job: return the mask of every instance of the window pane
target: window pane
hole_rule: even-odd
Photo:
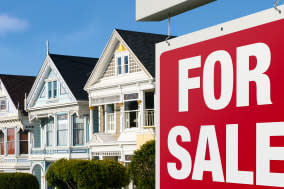
[[[54,124],[54,120],[51,116],[51,119],[50,117],[47,123],[47,129],[46,127],[47,131],[47,138],[46,136],[47,141],[45,142],[47,142],[47,146],[52,146],[53,144],[53,139],[54,141],[53,136],[53,130]]]
[[[120,56],[117,60],[118,68],[118,74],[121,74],[122,72],[121,62],[121,58]]]
[[[8,133],[7,140],[8,154],[15,154],[15,132],[14,128],[10,128],[8,129],[7,130],[7,135]]]
[[[58,145],[61,146],[65,146],[67,145],[68,129],[68,123],[67,114],[62,114],[64,115],[58,115],[57,118],[57,124],[58,128],[57,129],[58,133],[57,137]]]
[[[21,129],[20,134],[20,154],[28,154],[28,132],[26,131],[23,132]]]
[[[6,110],[6,100],[1,100],[0,109],[2,110]]]
[[[146,92],[145,95],[145,108],[148,109],[154,109],[154,92]]]
[[[48,82],[48,98],[51,98],[52,96],[52,82]]]
[[[73,117],[73,145],[80,145],[84,144],[84,119],[82,118],[78,118],[75,114]]]
[[[56,98],[57,96],[57,81],[53,81],[53,97]]]
[[[129,102],[124,102],[125,107],[125,111],[136,110],[138,110],[138,102],[136,101],[127,101]]]
[[[129,68],[128,63],[128,56],[124,56],[124,65],[125,73],[128,73],[129,71],[128,66]]]

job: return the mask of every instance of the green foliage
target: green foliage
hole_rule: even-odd
[[[7,189],[39,189],[39,184],[36,178],[36,177],[31,174],[25,173],[0,173],[0,188]]]
[[[135,151],[134,155],[130,164],[128,168],[130,176],[133,180],[135,185],[140,189],[154,189],[155,187],[155,142],[156,141],[152,140],[143,145],[139,150]]]
[[[129,184],[129,177],[127,173],[127,169],[123,166],[117,162],[109,160],[91,160],[93,161],[85,160],[71,160],[61,159],[52,164],[49,168],[46,175],[47,180],[49,185],[61,189],[69,188],[74,189],[80,188],[81,189],[99,189],[116,188],[120,188]]]

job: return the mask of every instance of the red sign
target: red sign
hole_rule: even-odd
[[[160,148],[159,152],[160,160],[160,188],[183,188],[202,189],[209,188],[252,189],[278,187],[284,187],[284,19],[279,19],[274,21],[211,39],[164,52],[160,57],[159,69],[160,75]]]

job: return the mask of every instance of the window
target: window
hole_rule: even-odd
[[[67,114],[61,114],[63,115],[58,115],[57,118],[57,142],[58,146],[65,146],[67,145],[68,129],[68,123]]]
[[[48,98],[52,98],[52,82],[48,82]]]
[[[46,142],[47,146],[52,146],[53,144],[53,139],[54,141],[53,134],[54,122],[54,118],[50,117],[47,122],[46,127],[46,140],[47,140]]]
[[[82,118],[80,118],[75,115],[73,117],[73,145],[83,145],[84,143],[84,119]]]
[[[154,92],[145,92],[145,103],[144,120],[144,126],[149,127],[149,126],[153,126],[155,125],[155,121],[154,117],[155,119],[154,102]]]
[[[117,68],[118,70],[117,71],[118,75],[122,74],[122,68],[121,61],[121,57],[118,57],[117,62]]]
[[[53,81],[53,98],[57,98],[57,81]]]
[[[126,74],[124,73],[129,73],[129,58],[128,54],[126,55],[125,55],[126,53],[124,52],[122,53],[117,53],[116,55],[117,71],[117,75]]]
[[[6,100],[0,100],[0,110],[6,110]]]
[[[28,154],[28,132],[26,131],[22,131],[21,129],[20,134],[20,154]]]
[[[4,134],[1,130],[0,132],[0,154],[3,155],[4,155]]]
[[[138,102],[136,101],[128,101],[124,103],[125,109],[124,113],[125,119],[125,127],[128,128],[137,128],[138,126]]]
[[[127,73],[129,72],[129,68],[128,70],[129,67],[128,62],[128,56],[124,56],[124,72]]]
[[[106,131],[109,132],[115,132],[115,119],[114,104],[109,104],[107,105],[106,106]]]
[[[57,98],[57,90],[58,92],[57,87],[57,81],[49,81],[48,84],[48,96],[49,100],[51,98]]]
[[[7,141],[8,154],[15,154],[15,129],[13,128],[8,128],[7,131],[7,136],[8,134]]]

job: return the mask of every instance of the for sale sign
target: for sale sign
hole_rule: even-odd
[[[164,42],[157,45],[156,59],[157,75],[157,92],[159,96],[158,107],[159,117],[157,122],[159,126],[157,141],[157,187],[164,188],[229,188],[233,189],[246,188],[261,188],[284,187],[284,14],[280,14],[272,8],[265,11],[171,40],[169,46]],[[280,9],[284,10],[282,5]]]

